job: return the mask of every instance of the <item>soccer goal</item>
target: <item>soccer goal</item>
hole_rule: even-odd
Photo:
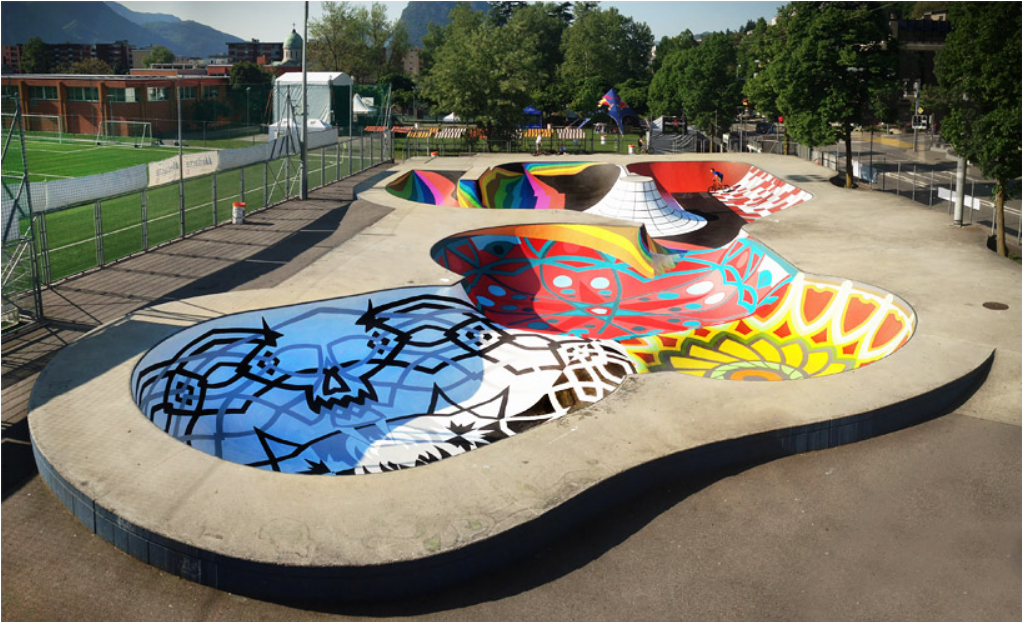
[[[22,114],[22,124],[26,140],[39,140],[63,142],[68,138],[63,130],[62,118],[58,115]],[[2,112],[3,132],[5,137],[13,129],[15,113]]]
[[[136,147],[151,146],[152,140],[151,122],[145,122],[114,120],[108,120],[103,122],[97,133],[96,144],[132,146]]]

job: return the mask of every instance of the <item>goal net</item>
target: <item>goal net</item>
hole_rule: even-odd
[[[107,120],[103,122],[97,133],[96,144],[135,146],[136,147],[151,146],[152,142],[151,122]]]
[[[63,131],[63,125],[60,115],[21,114],[22,124],[26,140],[39,140],[63,142],[68,138]],[[14,129],[15,113],[2,112],[3,134],[5,138]]]

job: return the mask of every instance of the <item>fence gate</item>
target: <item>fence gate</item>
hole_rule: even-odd
[[[5,96],[3,100],[4,118],[2,156],[3,169],[2,184],[2,327],[4,331],[13,328],[41,321],[43,316],[42,300],[35,248],[35,227],[31,203],[28,165],[24,145],[24,133],[19,99]]]

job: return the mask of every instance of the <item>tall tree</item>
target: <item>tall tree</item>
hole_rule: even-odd
[[[539,55],[537,85],[531,96],[530,103],[546,113],[553,113],[562,111],[568,103],[569,95],[559,80],[557,73],[564,60],[562,45],[563,36],[572,21],[568,3],[546,3],[540,2],[525,5],[514,11],[508,23],[524,31],[535,35],[537,43],[535,51]]]
[[[691,30],[687,29],[674,37],[664,37],[657,46],[655,55],[651,63],[651,69],[654,73],[660,70],[664,61],[669,55],[675,51],[694,48],[698,44],[696,39]]]
[[[425,92],[441,110],[453,112],[463,119],[473,118],[491,138],[509,137],[521,120],[523,110],[536,90],[540,73],[537,36],[525,30],[518,20],[513,19],[503,28],[495,27],[483,14],[471,11],[467,4],[459,4],[451,12],[442,45],[435,52],[434,63],[425,79]]]
[[[264,112],[268,111],[269,96],[272,89],[273,75],[264,68],[249,61],[243,61],[232,65],[229,79],[230,89],[229,93],[234,107],[245,111],[244,116],[245,123],[265,123]]]
[[[93,58],[88,58],[74,63],[67,69],[67,73],[79,75],[111,75],[114,71],[112,67],[106,62],[102,60]]]
[[[310,23],[309,63],[318,69],[329,71],[342,71],[348,73],[358,83],[376,83],[384,75],[402,71],[402,59],[408,48],[407,30],[403,23],[389,22],[386,17],[386,8],[382,3],[374,2],[368,7],[353,5],[347,2],[324,2],[324,16]]]
[[[775,117],[778,112],[777,98],[778,94],[775,79],[777,65],[772,62],[783,40],[779,33],[779,27],[769,26],[764,18],[760,18],[752,29],[743,36],[739,43],[739,52],[740,74],[743,80],[743,93],[757,112],[769,117]]]
[[[787,131],[803,144],[815,146],[844,141],[846,160],[846,188],[854,187],[851,133],[856,126],[882,120],[890,108],[890,102],[900,95],[900,88],[895,78],[897,58],[896,42],[891,36],[885,14],[868,2],[796,2],[782,9],[779,20],[784,42],[773,61],[776,72],[773,85],[777,90],[777,107],[784,116]]]
[[[953,29],[936,58],[937,87],[928,95],[948,110],[942,121],[942,135],[960,155],[979,167],[985,176],[997,181],[995,205],[996,251],[1006,257],[1004,204],[1010,181],[1018,176],[1022,168],[1022,84],[1018,71],[1022,64],[1022,6],[1018,3],[970,2],[952,4],[949,16]]]
[[[144,64],[147,68],[154,64],[172,63],[175,59],[174,53],[169,49],[161,45],[154,45],[150,50],[150,54],[144,59]]]
[[[741,85],[737,71],[737,52],[734,36],[718,32],[709,34],[698,47],[675,50],[668,56],[660,70],[654,77],[650,89],[649,101],[651,110],[655,115],[684,113],[687,120],[709,134],[717,135],[721,126],[728,124],[740,102]]]
[[[21,55],[21,68],[25,73],[36,74],[49,73],[50,69],[49,56],[46,45],[41,38],[37,36],[33,36],[22,46]]]
[[[570,105],[576,110],[583,112],[594,110],[599,99],[607,89],[622,84],[630,78],[648,81],[650,73],[650,61],[654,40],[652,33],[648,26],[621,15],[615,8],[604,10],[589,3],[576,3],[574,20],[563,36],[564,60],[558,75],[570,95]],[[591,98],[594,91],[600,91],[595,100]]]

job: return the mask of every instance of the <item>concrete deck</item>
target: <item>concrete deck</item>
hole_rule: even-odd
[[[853,279],[884,288],[912,303],[920,320],[916,334],[905,348],[881,363],[849,373],[809,381],[768,384],[721,383],[663,374],[632,378],[610,399],[565,419],[458,458],[399,473],[357,478],[323,478],[280,475],[225,463],[181,445],[141,419],[125,388],[132,365],[147,348],[178,326],[226,313],[402,286],[450,283],[454,277],[429,261],[428,250],[437,240],[458,231],[513,222],[594,222],[590,217],[575,213],[495,212],[407,205],[378,189],[362,194],[362,199],[395,211],[274,288],[192,298],[136,312],[98,330],[62,352],[44,373],[33,396],[32,435],[48,482],[87,525],[122,548],[158,567],[222,589],[274,598],[329,594],[329,598],[385,597],[438,587],[530,553],[606,506],[671,479],[861,439],[952,410],[983,377],[996,350],[990,381],[1003,389],[990,396],[992,417],[1016,418],[1021,389],[1011,381],[1022,371],[1022,339],[1011,329],[1022,324],[1021,268],[983,252],[931,214],[868,194],[836,191],[823,169],[791,158],[760,156],[755,164],[813,193],[815,200],[749,226],[750,232],[805,272]],[[991,311],[981,305],[988,300],[1009,304],[1008,311]],[[490,165],[480,156],[470,166]]]

